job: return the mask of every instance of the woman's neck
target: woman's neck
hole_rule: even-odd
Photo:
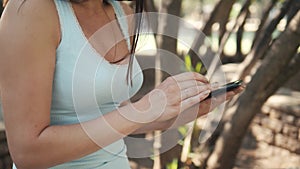
[[[103,5],[104,1],[105,0],[87,0],[85,1],[81,1],[83,2],[73,4],[73,5],[78,7],[79,8],[84,9],[84,11],[88,11],[92,13],[96,13],[103,12],[102,9],[104,8],[100,7]]]

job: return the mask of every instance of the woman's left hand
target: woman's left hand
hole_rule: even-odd
[[[222,95],[215,97],[213,97],[209,99],[207,99],[201,102],[199,106],[198,117],[202,116],[210,112],[216,108],[218,106],[226,101],[230,100],[235,96],[240,93],[244,91],[245,87],[244,85],[243,85],[232,91],[230,91]]]
[[[208,99],[204,100],[198,104],[185,111],[175,118],[169,121],[169,124],[165,124],[164,129],[171,128],[175,128],[179,126],[183,125],[192,121],[202,116],[207,114],[212,111],[217,107],[226,101],[231,99],[235,96],[245,90],[245,86],[242,86],[232,91],[230,91],[222,95]]]

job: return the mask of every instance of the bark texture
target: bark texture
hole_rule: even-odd
[[[234,167],[234,161],[242,142],[242,140],[246,132],[248,127],[256,113],[260,110],[263,103],[283,85],[289,78],[297,73],[300,69],[299,60],[299,54],[296,54],[300,43],[300,11],[298,11],[296,15],[292,20],[288,27],[272,45],[261,65],[244,92],[240,97],[235,105],[227,110],[230,112],[235,112],[231,120],[225,124],[223,132],[219,138],[213,153],[210,157],[208,163],[208,169],[230,169]]]

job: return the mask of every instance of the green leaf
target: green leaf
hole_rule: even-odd
[[[184,126],[179,126],[181,127],[178,127],[177,131],[178,129],[178,131],[182,136],[186,136],[188,132],[188,127]]]
[[[200,62],[198,62],[196,66],[195,71],[196,72],[200,73],[202,67],[202,63]]]
[[[168,166],[165,168],[170,169],[177,169],[178,167],[178,159],[172,159],[174,160],[170,163],[166,165]]]
[[[185,61],[186,70],[189,71],[193,71],[192,63],[190,55],[187,55],[184,57]]]

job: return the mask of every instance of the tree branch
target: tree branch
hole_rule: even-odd
[[[258,30],[256,32],[254,39],[252,43],[252,45],[251,49],[253,49],[254,45],[255,44],[256,44],[258,39],[261,35],[262,30],[265,24],[265,22],[266,22],[271,10],[272,10],[275,5],[277,1],[278,0],[272,0],[267,6],[264,11],[262,16],[261,21],[259,25]]]
[[[272,39],[272,34],[276,28],[281,19],[285,16],[288,11],[293,3],[294,3],[294,0],[287,0],[282,7],[279,13],[278,14],[271,22],[264,32],[264,34],[260,35],[263,37],[259,37],[257,42],[258,43],[254,44],[254,47],[248,55],[244,61],[241,65],[241,67],[239,71],[240,72],[239,79],[243,79],[249,74],[251,70],[259,59],[261,59],[266,52],[269,48],[270,47],[269,45]]]
[[[295,54],[297,51],[300,44],[300,10],[292,20],[288,27],[272,45],[271,50],[268,51],[266,57],[249,84],[248,85],[245,91],[240,97],[237,102],[237,104],[230,108],[229,111],[235,112],[230,122],[225,125],[224,130],[217,142],[216,147],[208,162],[209,169],[231,169],[234,165],[234,161],[242,142],[242,140],[252,120],[256,114],[260,110],[262,106],[269,97],[278,90],[279,87],[283,85],[285,81],[299,70],[299,55],[295,58]],[[278,77],[280,81],[278,83]]]

